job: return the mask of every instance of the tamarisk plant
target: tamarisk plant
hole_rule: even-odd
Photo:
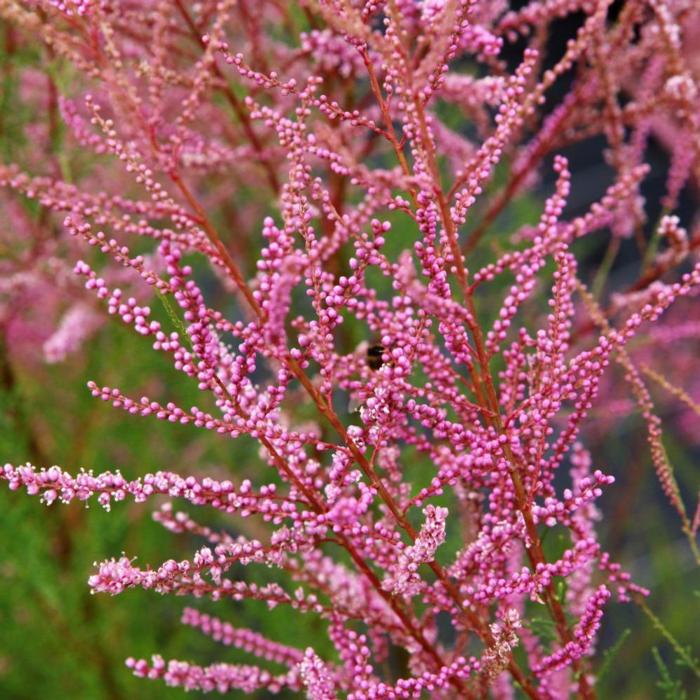
[[[654,467],[694,551],[698,519],[688,515],[665,453],[645,378],[627,350],[680,296],[692,299],[700,283],[700,266],[692,264],[698,240],[672,214],[683,187],[694,188],[700,175],[697,64],[685,38],[700,21],[695,4],[667,0],[587,1],[531,2],[515,12],[498,0],[305,0],[295,3],[207,0],[194,4],[173,0],[0,0],[0,13],[15,39],[38,52],[55,100],[33,99],[65,127],[62,160],[4,163],[1,184],[60,217],[55,239],[68,238],[76,275],[105,310],[167,357],[202,393],[198,406],[181,406],[89,381],[91,394],[135,416],[197,426],[224,441],[249,436],[259,444],[261,464],[254,479],[243,479],[234,464],[227,479],[159,470],[129,481],[117,471],[69,471],[50,465],[3,466],[0,478],[48,503],[97,500],[101,506],[166,496],[223,513],[234,529],[246,518],[266,523],[263,540],[216,530],[167,501],[154,514],[166,528],[209,541],[189,559],[140,569],[130,554],[102,562],[88,580],[93,592],[116,595],[136,586],[164,594],[280,604],[321,619],[338,656],[263,635],[187,607],[181,621],[224,644],[259,656],[262,666],[129,658],[134,674],[199,691],[303,691],[310,698],[596,697],[592,655],[606,604],[645,595],[597,541],[598,499],[614,482],[586,448],[584,427],[610,363],[620,362],[648,425]],[[609,231],[612,250],[648,223],[640,186],[650,170],[644,158],[651,133],[679,133],[658,230],[662,244],[650,252],[635,286],[616,289],[615,304],[592,294],[578,268],[575,243],[597,231]],[[572,178],[563,148],[602,135],[611,184],[579,217],[566,214]],[[550,170],[557,180],[538,221],[505,236],[499,214]],[[554,20],[575,11],[582,17],[560,56],[546,56],[547,36]],[[60,358],[90,335],[82,322],[65,325],[52,350]],[[542,542],[552,529],[565,534],[563,551],[553,555]],[[530,621],[550,617],[556,639],[548,641]],[[404,668],[384,664],[397,647],[409,653]],[[247,566],[266,571],[264,585],[246,579]],[[162,301],[170,314],[161,321],[150,309]]]

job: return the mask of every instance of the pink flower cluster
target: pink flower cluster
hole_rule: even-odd
[[[607,603],[646,595],[597,540],[598,498],[615,483],[586,448],[586,427],[612,364],[618,364],[646,421],[653,465],[697,556],[694,523],[663,450],[661,429],[634,344],[672,338],[661,317],[678,299],[692,304],[700,284],[699,230],[688,233],[672,213],[682,190],[696,186],[700,172],[700,138],[697,48],[692,43],[700,12],[692,3],[627,0],[613,17],[610,0],[531,2],[518,11],[493,0],[308,0],[301,3],[156,0],[81,2],[0,0],[0,14],[29,46],[40,42],[77,81],[62,81],[50,113],[68,127],[64,158],[94,156],[76,185],[56,157],[0,166],[3,206],[14,213],[13,196],[37,200],[47,214],[39,227],[16,211],[8,247],[37,242],[3,265],[0,322],[11,336],[10,315],[45,296],[74,299],[42,346],[49,361],[61,360],[97,330],[100,307],[167,359],[202,395],[193,407],[88,381],[91,394],[134,416],[191,425],[219,440],[253,437],[260,449],[244,479],[234,463],[228,479],[154,471],[129,482],[117,471],[71,473],[50,465],[3,466],[0,479],[50,503],[96,499],[100,505],[165,496],[199,507],[195,516],[162,504],[154,517],[172,532],[194,534],[208,542],[188,559],[141,568],[127,555],[101,562],[88,582],[94,593],[120,594],[132,587],[211,600],[262,601],[322,620],[328,639],[307,650],[186,607],[182,623],[259,659],[259,665],[128,659],[135,675],[206,692],[298,690],[314,700],[393,698],[514,698],[517,691],[532,699],[595,698],[594,648]],[[647,222],[641,190],[648,137],[677,132],[658,233],[661,243],[632,287],[613,289],[609,306],[591,291],[575,253],[577,240],[608,230],[612,250]],[[611,182],[580,216],[567,215],[573,178],[563,148],[602,135]],[[503,236],[499,215],[549,169],[557,180],[539,219]],[[543,38],[555,20],[576,11],[586,16],[559,56],[545,57]],[[204,508],[238,519],[256,518],[265,534],[259,540],[211,528]],[[521,37],[527,46],[512,72],[502,54]],[[557,638],[550,644],[531,622],[549,616]],[[553,554],[545,538],[553,530],[564,534],[565,548]],[[409,658],[398,672],[385,663],[399,647]],[[265,572],[263,585],[246,578],[248,566]],[[558,103],[555,89],[564,77],[572,82]],[[700,325],[688,321],[683,332],[697,336]],[[689,407],[693,396],[672,385]]]

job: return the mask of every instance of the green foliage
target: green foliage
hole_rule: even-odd
[[[602,653],[602,661],[596,674],[597,682],[599,686],[610,670],[613,662],[620,652],[624,643],[631,634],[631,630],[627,627],[622,633],[616,642]]]
[[[688,646],[683,646],[644,601],[640,601],[640,606],[652,623],[654,627],[669,643],[677,656],[677,663],[687,668],[700,680],[700,663],[693,655],[692,649]]]
[[[551,618],[534,615],[528,617],[527,626],[531,631],[543,641],[545,645],[545,649],[549,650],[551,643],[557,639],[557,632],[555,623]]]
[[[680,680],[673,679],[667,666],[664,662],[656,647],[652,647],[652,652],[659,674],[660,679],[656,682],[656,686],[663,692],[663,697],[667,700],[686,700],[688,697],[686,690],[682,687]]]

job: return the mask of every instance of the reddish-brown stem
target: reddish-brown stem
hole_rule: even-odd
[[[237,287],[257,316],[264,320],[265,316],[264,310],[260,306],[246,282],[238,266],[231,256],[208,219],[206,213],[177,172],[171,172],[170,177],[197,217],[198,221],[210,242],[215,248],[222,262],[231,276]]]
[[[370,81],[371,89],[379,106],[385,125],[385,135],[391,144],[393,148],[403,172],[406,177],[410,176],[411,172],[408,162],[403,151],[402,143],[399,142],[393,124],[387,103],[384,99],[382,93],[376,74],[366,50],[362,49],[360,52],[366,67]],[[410,193],[415,206],[415,189],[411,188]]]
[[[448,208],[446,200],[439,178],[438,166],[430,145],[423,105],[418,97],[414,102],[419,118],[424,149],[433,175],[433,189],[450,246],[459,286],[469,314],[469,328],[473,336],[480,367],[479,377],[486,392],[486,400],[484,408],[490,410],[486,418],[500,434],[504,433],[495,387],[490,369],[482,331],[477,321],[472,292],[469,288],[462,253],[459,247],[457,232]],[[506,441],[505,446],[505,453],[511,465],[510,472],[518,510],[522,513],[531,545],[526,551],[533,570],[537,565],[546,563],[538,532],[532,516],[531,506],[519,472],[522,467]],[[573,639],[562,606],[554,594],[551,585],[545,588],[544,595],[549,612],[553,619],[562,645]],[[593,700],[595,695],[577,661],[572,666],[579,676],[579,689],[582,697],[586,700]]]
[[[278,193],[280,189],[280,182],[274,169],[264,156],[262,144],[252,125],[249,115],[231,88],[227,85],[225,77],[215,61],[212,66],[212,71],[222,84],[220,90],[236,115],[242,127],[249,142],[258,155],[259,161],[263,167],[270,187],[274,193]],[[174,0],[179,12],[187,25],[193,37],[202,48],[207,48],[199,30],[181,0]]]
[[[560,130],[555,130],[546,138],[542,139],[523,165],[513,173],[505,187],[491,204],[481,219],[480,223],[471,233],[462,248],[464,255],[468,256],[476,247],[498,217],[516,194],[525,179],[550,150],[554,142],[559,135],[561,129],[572,113],[577,102],[574,98],[566,107],[561,119]]]
[[[291,373],[299,380],[311,397],[321,413],[329,422],[341,438],[366,476],[398,523],[414,542],[418,534],[400,509],[372,466],[350,438],[335,412],[319,393],[296,360],[288,356],[284,362]],[[228,272],[256,315],[264,322],[264,312],[253,295],[238,267],[224,246],[202,207],[177,173],[170,173],[174,183],[198,218],[205,233],[218,252]],[[345,537],[343,543],[353,560],[392,607],[412,635],[428,653],[429,644],[420,631],[415,629],[395,598],[382,589],[379,581],[350,542]],[[489,628],[472,612],[463,607],[459,591],[439,564],[433,561],[429,565],[455,603],[465,616],[471,626],[488,645],[494,641]],[[387,107],[382,99],[382,112],[387,122],[387,130],[404,172],[410,175],[410,169],[393,130]],[[534,700],[541,697],[512,659],[508,669],[528,696]],[[323,512],[323,505],[295,477],[292,481],[309,500],[311,505]],[[278,455],[272,458],[284,473],[292,476],[282,458]],[[464,266],[457,264],[462,271],[461,288],[467,290]],[[368,69],[374,77],[372,90],[380,90],[370,65]],[[495,391],[492,386],[488,396],[494,407]],[[443,209],[447,207],[442,190],[438,185]],[[429,654],[443,665],[434,649]],[[265,446],[273,455],[277,454],[268,442]],[[475,315],[471,321],[476,328]],[[491,376],[487,373],[486,378],[491,382]],[[483,361],[485,355],[482,347]],[[465,690],[459,682],[460,689]],[[490,410],[487,404],[484,409]],[[475,371],[473,365],[469,369]],[[462,260],[461,255],[456,260]]]
[[[296,360],[288,356],[284,363],[305,388],[321,411],[341,437],[371,483],[378,491],[397,520],[414,541],[417,534],[410,524],[400,512],[393,499],[365,457],[353,443],[336,415],[317,391]],[[202,207],[177,172],[171,174],[171,178],[199,219],[207,236],[216,249],[235,283],[260,321],[264,322],[264,311],[257,302],[236,264],[228,253]],[[370,581],[381,597],[385,599],[410,634],[440,667],[446,664],[412,621],[398,600],[382,588],[381,583],[349,540],[342,533],[339,538],[357,566]],[[328,512],[325,505],[294,473],[274,446],[262,435],[259,440],[271,456],[276,466],[307,499],[310,506],[318,513]],[[447,576],[435,562],[430,567],[447,581]],[[235,406],[235,401],[218,379],[218,386]],[[460,680],[452,679],[453,684],[463,693],[467,692]]]

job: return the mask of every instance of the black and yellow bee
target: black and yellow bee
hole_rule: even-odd
[[[367,365],[374,371],[380,369],[384,364],[383,356],[386,350],[384,346],[380,344],[373,344],[367,347],[366,356]]]

